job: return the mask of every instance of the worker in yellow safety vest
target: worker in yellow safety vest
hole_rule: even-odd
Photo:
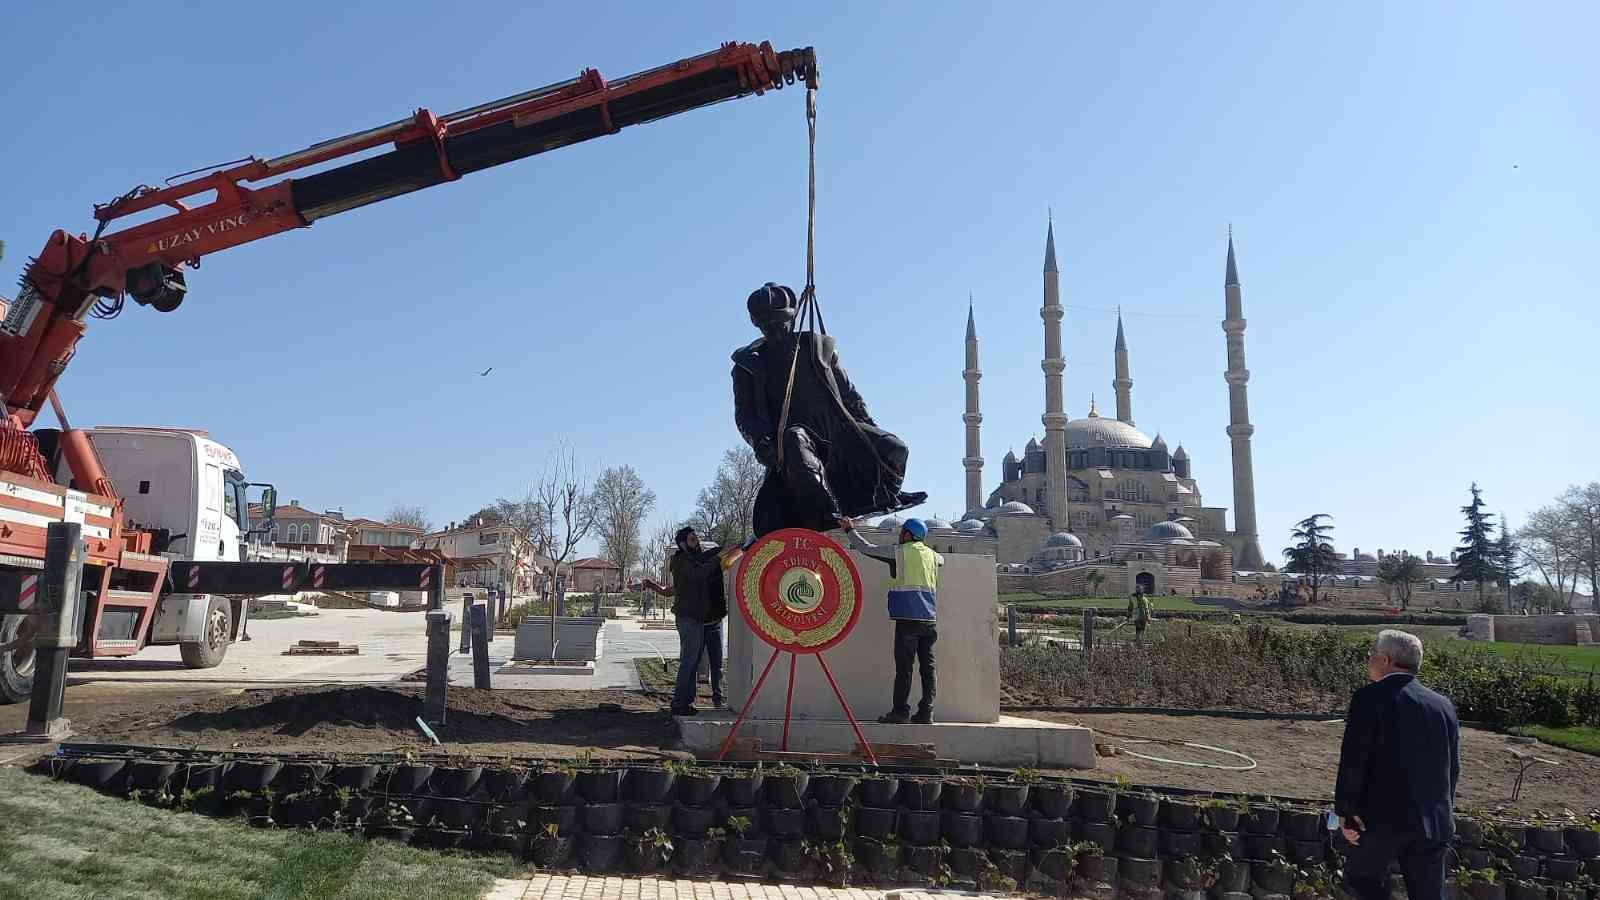
[[[848,534],[852,547],[864,554],[889,564],[891,577],[887,595],[887,614],[896,624],[893,650],[895,673],[891,711],[877,720],[886,724],[931,724],[936,693],[934,647],[937,640],[937,594],[939,569],[945,559],[924,543],[928,527],[918,518],[907,519],[902,525],[895,548],[883,548],[869,542],[857,533],[850,518],[841,518],[839,524]],[[909,699],[913,659],[919,663],[922,694],[916,714],[911,714]]]
[[[1128,614],[1134,625],[1136,644],[1142,645],[1143,636],[1151,618],[1151,609],[1149,600],[1142,589],[1136,589],[1129,601]]]

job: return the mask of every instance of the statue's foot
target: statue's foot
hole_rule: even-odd
[[[903,510],[920,505],[926,501],[928,494],[925,492],[902,492],[898,493],[898,501],[897,510]]]

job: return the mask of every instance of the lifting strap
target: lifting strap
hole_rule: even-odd
[[[815,87],[807,87],[805,111],[808,135],[808,192],[806,262],[806,284],[798,299],[796,315],[791,327],[791,333],[795,337],[781,414],[776,435],[776,459],[781,469],[784,459],[785,434],[790,411],[800,348],[799,335],[807,332],[827,336],[826,327],[816,295],[814,256],[816,211],[816,129],[817,111]],[[894,508],[899,498],[886,491],[882,476],[884,465],[875,445],[834,389],[833,399],[840,412],[855,430],[875,462],[874,499],[885,509]],[[813,341],[812,352],[816,354],[817,346]]]
[[[826,331],[815,297],[816,292],[814,266],[815,220],[816,193],[815,186],[816,106],[816,87],[808,87],[806,94],[806,116],[808,135],[808,209],[806,263],[806,284],[800,296],[791,332],[796,335],[776,437],[776,456],[780,469],[784,460],[784,436],[790,411],[800,345],[798,335],[805,330],[814,330],[809,325],[814,322],[824,336]]]

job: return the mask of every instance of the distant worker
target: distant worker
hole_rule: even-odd
[[[736,546],[721,550],[703,547],[693,527],[683,527],[675,535],[676,550],[669,565],[673,583],[669,590],[649,580],[643,581],[646,588],[674,599],[672,607],[680,642],[678,668],[670,711],[676,716],[693,716],[699,712],[694,706],[699,663],[703,652],[708,657],[713,706],[720,709],[724,704],[722,687],[723,665],[723,621],[728,611],[722,579],[723,566],[740,552]]]
[[[1397,860],[1411,900],[1444,900],[1446,853],[1454,833],[1453,803],[1459,778],[1459,725],[1453,703],[1416,680],[1422,660],[1422,643],[1416,636],[1396,630],[1383,630],[1377,636],[1368,657],[1368,684],[1354,693],[1347,716],[1337,776],[1334,805],[1346,839],[1353,845],[1344,868],[1351,886],[1359,900],[1386,900],[1391,895],[1385,881],[1391,863]]]
[[[918,518],[907,519],[901,527],[896,548],[880,548],[858,535],[851,519],[842,517],[838,523],[848,534],[853,548],[889,565],[891,578],[887,594],[887,614],[895,623],[894,653],[895,673],[891,711],[877,720],[886,724],[931,724],[936,693],[934,647],[937,640],[937,592],[939,568],[945,559],[924,543],[928,527]],[[922,695],[916,714],[912,716],[909,705],[912,663],[914,658],[920,665]]]
[[[1134,624],[1136,643],[1142,646],[1142,639],[1151,617],[1151,613],[1149,600],[1142,589],[1136,589],[1130,600],[1128,608],[1128,615]]]

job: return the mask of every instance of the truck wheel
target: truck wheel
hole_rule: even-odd
[[[27,615],[0,616],[0,646],[22,640],[27,642],[20,648],[0,654],[0,703],[8,704],[26,701],[31,697],[34,669],[34,651],[31,644],[35,626],[35,617]]]
[[[217,666],[224,658],[229,644],[232,627],[232,616],[230,603],[223,597],[211,596],[207,611],[201,641],[180,643],[180,651],[183,662],[188,668],[209,668]]]

